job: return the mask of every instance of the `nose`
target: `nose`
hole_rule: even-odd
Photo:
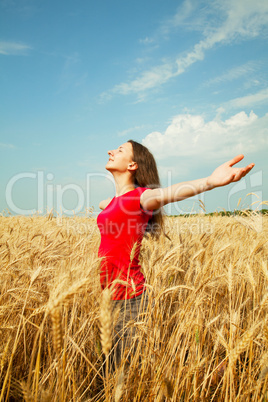
[[[111,150],[109,150],[108,153],[109,156],[113,155],[113,151]]]

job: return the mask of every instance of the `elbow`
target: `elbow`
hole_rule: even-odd
[[[157,196],[155,200],[155,204],[156,208],[154,209],[159,209],[165,205],[164,198],[163,200],[163,195],[161,194],[158,195],[160,196]]]

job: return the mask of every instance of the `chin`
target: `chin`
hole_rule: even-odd
[[[107,163],[105,167],[105,168],[107,171],[111,171],[112,170],[110,166],[109,167],[109,163]]]

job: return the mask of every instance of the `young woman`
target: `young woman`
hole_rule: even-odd
[[[114,150],[108,151],[109,158],[106,168],[114,177],[116,189],[115,197],[102,201],[99,206],[103,211],[99,214],[97,221],[101,236],[101,241],[99,249],[99,255],[102,259],[100,277],[101,285],[104,290],[108,286],[111,290],[114,307],[119,307],[120,313],[115,329],[115,364],[119,366],[125,346],[129,347],[133,338],[135,327],[130,330],[122,332],[129,320],[134,320],[138,316],[143,299],[143,307],[146,307],[145,279],[139,263],[139,255],[142,239],[146,231],[150,233],[157,239],[163,228],[163,218],[161,209],[164,205],[182,200],[198,194],[239,180],[253,169],[253,163],[243,168],[235,168],[234,165],[243,159],[243,155],[239,155],[220,166],[208,177],[192,181],[179,183],[165,188],[161,188],[156,164],[153,156],[146,147],[132,140],[130,140]]]

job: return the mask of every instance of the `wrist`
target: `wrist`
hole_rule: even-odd
[[[217,186],[212,183],[211,178],[209,175],[206,179],[206,191],[209,191],[217,187]]]

